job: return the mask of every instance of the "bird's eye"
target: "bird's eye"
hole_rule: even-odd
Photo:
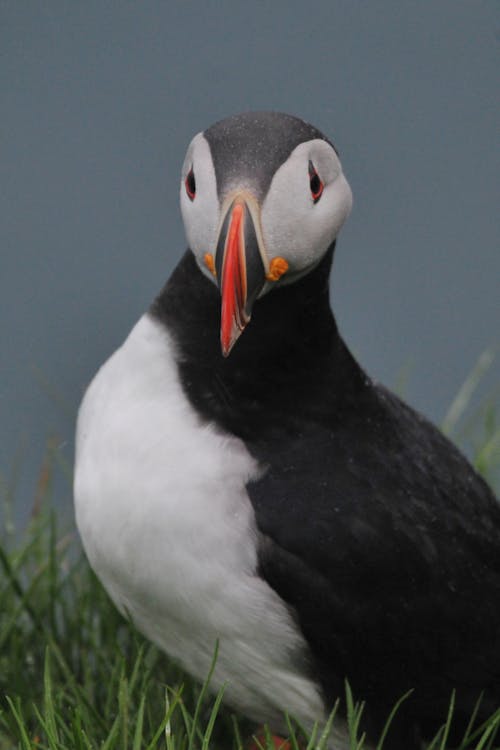
[[[309,168],[308,166],[309,174],[311,195],[314,203],[317,203],[321,197],[322,193],[323,193],[324,185],[319,176],[312,162],[309,160]]]
[[[196,183],[194,173],[192,168],[191,168],[185,179],[185,186],[186,192],[190,200],[193,201],[195,197],[196,193]]]

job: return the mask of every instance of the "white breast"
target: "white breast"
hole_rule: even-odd
[[[179,381],[171,341],[165,328],[147,315],[140,320],[123,345],[99,371],[84,397],[78,420],[75,498],[77,523],[88,558],[117,606],[132,617],[138,628],[198,678],[206,677],[218,638],[219,656],[212,684],[216,690],[227,680],[226,699],[259,721],[278,722],[283,708],[306,723],[323,717],[324,708],[316,685],[306,676],[304,659],[308,651],[288,609],[274,592],[257,574],[255,516],[244,485],[260,471],[241,441],[201,422],[186,398]]]

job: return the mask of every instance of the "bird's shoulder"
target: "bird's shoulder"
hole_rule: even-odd
[[[469,558],[491,555],[500,542],[500,505],[487,485],[457,448],[429,421],[384,387],[368,381],[350,405],[326,405],[322,419],[283,419],[275,433],[251,445],[251,450],[264,467],[262,475],[247,487],[261,533],[282,549],[298,557],[327,578],[335,577],[340,569],[352,570],[356,576],[389,573],[393,582],[395,576],[417,575],[420,568],[427,575],[433,559],[452,568],[462,559],[465,567]]]

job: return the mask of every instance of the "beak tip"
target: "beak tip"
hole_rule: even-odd
[[[227,358],[231,352],[236,341],[239,336],[235,336],[230,338],[229,340],[224,340],[221,336],[221,351],[223,358]]]
[[[223,315],[223,322],[221,326],[220,344],[223,357],[227,358],[232,351],[234,346],[250,321],[250,315],[245,314],[244,320],[227,317]]]

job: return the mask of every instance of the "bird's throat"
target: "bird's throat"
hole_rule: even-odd
[[[310,273],[295,283],[273,290],[255,303],[251,320],[227,358],[222,356],[219,337],[220,323],[220,295],[217,287],[201,273],[191,252],[186,253],[151,308],[151,314],[165,325],[177,346],[180,378],[187,395],[201,414],[238,434],[250,430],[253,422],[274,421],[282,413],[297,413],[302,408],[310,410],[319,385],[328,384],[327,389],[335,393],[335,380],[340,383],[346,367],[357,367],[340,338],[329,303],[329,274],[334,248],[333,244],[319,265]]]

